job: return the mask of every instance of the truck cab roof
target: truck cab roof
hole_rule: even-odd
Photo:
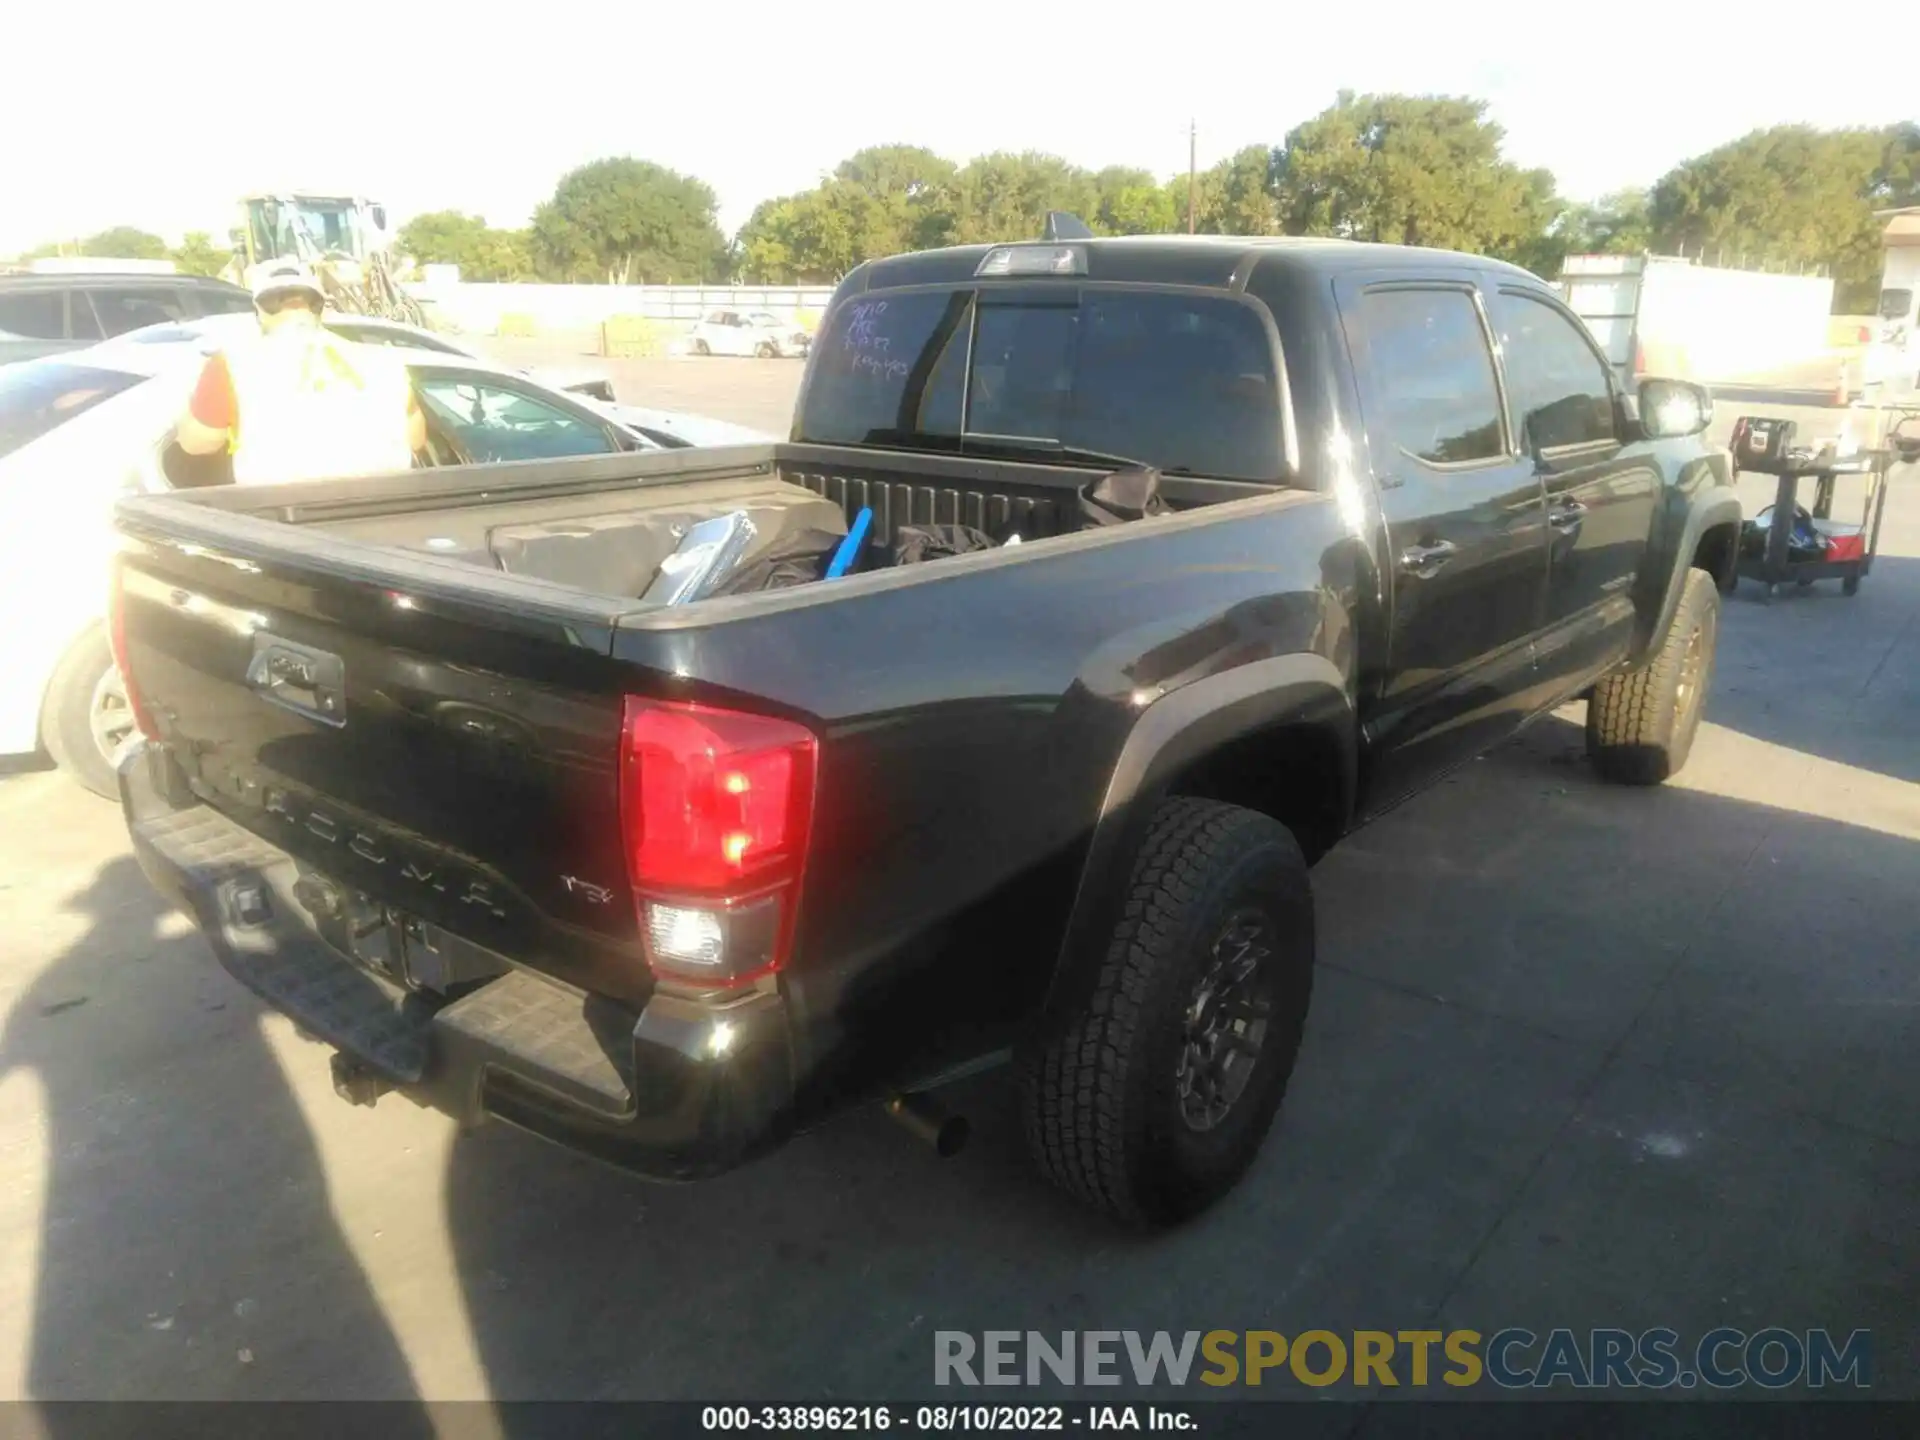
[[[1328,274],[1379,268],[1409,268],[1490,271],[1545,287],[1546,282],[1523,268],[1493,258],[1446,250],[1314,237],[1158,236],[1097,237],[1070,241],[1017,241],[959,246],[900,255],[867,262],[849,273],[842,290],[875,290],[917,285],[953,284],[974,279],[987,256],[999,249],[1071,247],[1084,253],[1085,272],[1070,277],[1094,282],[1200,286],[1227,289],[1243,289],[1256,266],[1267,260],[1292,270]]]

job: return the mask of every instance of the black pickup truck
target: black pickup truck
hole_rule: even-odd
[[[1137,1223],[1176,1222],[1223,1194],[1251,1162],[1283,1098],[1307,1014],[1316,943],[1308,867],[1347,831],[1560,704],[1587,696],[1589,752],[1604,776],[1653,785],[1684,765],[1700,716],[1741,517],[1702,390],[1646,379],[1631,396],[1551,289],[1519,268],[1460,254],[1329,241],[1161,237],[961,247],[865,263],[839,286],[807,366],[789,443],[564,460],[123,500],[112,634],[144,740],[121,764],[122,801],[145,873],[196,918],[228,971],[332,1048],[336,1088],[363,1104],[396,1089],[472,1123],[493,1116],[648,1176],[690,1180],[743,1163],[853,1102],[878,1101],[945,1146],[957,1135],[928,1092],[992,1062],[1012,1060],[1036,1163],[1073,1195]],[[847,519],[870,511],[873,556],[926,522],[963,524],[1012,544],[682,605],[649,604],[622,557],[623,516],[774,484]],[[1157,474],[1167,513],[1096,528],[1080,521],[1088,484],[1119,471]]]

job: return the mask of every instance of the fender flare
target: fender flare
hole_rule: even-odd
[[[1084,858],[1069,918],[1044,999],[1049,1010],[1058,1002],[1070,965],[1104,915],[1143,828],[1169,783],[1190,764],[1221,746],[1277,724],[1302,724],[1325,732],[1334,743],[1340,769],[1338,778],[1342,824],[1353,813],[1358,783],[1358,727],[1347,679],[1331,660],[1319,654],[1303,653],[1266,658],[1184,685],[1145,707],[1127,735],[1113,768]]]
[[[1737,527],[1742,523],[1744,513],[1738,495],[1729,487],[1717,485],[1696,495],[1687,508],[1665,578],[1665,584],[1652,623],[1636,634],[1632,663],[1636,666],[1644,663],[1672,623],[1686,575],[1702,537],[1711,529],[1729,523],[1736,527],[1736,547],[1738,543]]]

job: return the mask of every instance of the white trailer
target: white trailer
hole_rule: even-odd
[[[1883,233],[1883,275],[1877,310],[1877,322],[1866,357],[1866,381],[1905,391],[1920,384],[1920,288],[1920,206],[1882,213],[1888,222]]]
[[[1802,383],[1819,374],[1829,357],[1828,328],[1834,289],[1831,278],[1708,267],[1683,256],[1574,255],[1564,261],[1559,288],[1624,379],[1630,382],[1643,375],[1669,376],[1707,383]]]

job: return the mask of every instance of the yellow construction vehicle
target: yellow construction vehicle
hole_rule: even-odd
[[[427,322],[419,302],[402,287],[396,273],[401,267],[384,204],[360,197],[297,191],[251,194],[241,201],[244,223],[234,230],[234,257],[229,278],[241,283],[251,266],[268,259],[297,258],[312,267],[326,288],[329,307],[344,312],[378,316],[424,327]]]

